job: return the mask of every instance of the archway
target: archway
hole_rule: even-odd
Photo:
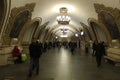
[[[29,11],[26,10],[26,11],[19,13],[16,17],[14,21],[15,21],[13,24],[13,26],[9,36],[12,38],[18,38],[20,32],[24,25],[27,21],[29,16]]]
[[[119,39],[120,41],[120,33],[117,25],[114,18],[111,14],[104,11],[102,11],[98,14],[99,16],[99,20],[101,20],[104,25],[105,25],[109,32],[113,40],[114,39]]]
[[[104,31],[100,28],[98,24],[94,22],[91,22],[90,24],[92,29],[95,36],[95,39],[98,41],[103,41],[107,42],[106,36]]]
[[[36,21],[32,22],[29,26],[29,27],[26,31],[23,38],[22,43],[24,45],[28,45],[31,41],[31,40],[35,39],[35,30],[36,32],[38,25],[39,27],[39,21]]]

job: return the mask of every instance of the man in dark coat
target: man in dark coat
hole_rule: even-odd
[[[100,67],[101,65],[102,56],[104,55],[103,44],[101,42],[97,44],[96,49],[95,55],[96,57],[97,67]]]
[[[38,43],[37,40],[36,42],[32,42],[29,47],[30,57],[30,67],[28,77],[31,77],[32,75],[33,70],[36,69],[36,75],[40,74],[39,73],[39,59],[42,54],[41,48]]]
[[[95,53],[97,45],[97,41],[94,41],[92,45],[92,47],[93,51],[92,56],[95,56]]]

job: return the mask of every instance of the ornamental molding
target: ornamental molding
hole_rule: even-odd
[[[105,12],[110,14],[110,15],[114,17],[116,23],[120,33],[120,10],[117,8],[107,7],[102,4],[99,4],[95,3],[94,6],[95,10],[98,14],[98,20],[101,22],[100,18],[99,20],[99,15],[101,12]]]
[[[8,34],[9,35],[13,25],[14,21],[16,17],[16,16],[25,11],[29,11],[29,13],[31,13],[33,10],[35,6],[35,3],[30,3],[32,4],[26,4],[25,6],[21,7],[16,7],[11,10],[11,13],[9,19],[8,25],[6,31],[5,30],[6,34]],[[29,16],[29,20],[30,19],[32,15],[30,14]]]
[[[105,31],[105,35],[108,43],[111,44],[111,40],[112,40],[108,30],[106,28],[104,24],[93,18],[89,18],[88,21],[89,26],[92,27],[91,23],[94,23],[98,25],[103,31],[104,33]],[[95,40],[96,39],[95,34],[92,28],[89,28],[90,32],[91,31],[93,39]]]
[[[29,12],[28,19],[26,23],[30,21],[31,19],[32,13],[34,10],[34,8],[36,4],[34,3],[29,3],[31,4],[27,4],[24,6],[20,7],[16,7],[12,9],[9,17],[7,26],[4,32],[5,35],[3,37],[3,41],[7,41],[5,40],[9,39],[8,43],[9,42],[8,44],[7,42],[7,44],[3,42],[3,45],[9,45],[11,41],[10,35],[9,37],[11,31],[14,26],[13,25],[17,16],[22,13],[22,12],[27,11]],[[25,27],[24,25],[23,27]]]

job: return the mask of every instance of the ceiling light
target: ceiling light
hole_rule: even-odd
[[[81,34],[82,35],[85,33],[82,31]]]
[[[60,15],[59,15],[56,17],[58,24],[66,25],[69,24],[71,18],[69,18],[71,17],[67,15],[67,8],[63,7],[61,8],[60,9]]]
[[[74,35],[77,37],[80,35],[76,34]]]
[[[62,35],[59,37],[63,37],[64,38],[69,36],[67,35]]]
[[[56,36],[55,38],[57,39],[59,37]]]

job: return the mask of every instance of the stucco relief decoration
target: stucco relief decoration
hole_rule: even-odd
[[[105,12],[101,12],[99,13],[99,17],[102,21],[102,24],[103,22],[109,31],[112,38],[113,39],[120,39],[120,33],[116,23],[114,17],[109,14]]]
[[[16,7],[11,10],[11,14],[10,15],[8,24],[6,29],[5,32],[6,35],[4,36],[4,40],[8,40],[9,39],[10,41],[10,38],[14,38],[18,37],[20,31],[24,25],[28,20],[31,20],[32,13],[30,13],[34,10],[35,4],[36,3],[32,3],[30,4],[26,4],[25,6],[21,7]],[[8,42],[10,42],[9,40]]]
[[[27,11],[23,11],[25,12],[20,13],[16,18],[14,22],[13,27],[11,31],[9,36],[12,38],[18,38],[20,32],[22,28],[27,21],[28,20],[29,12]]]
[[[116,8],[106,7],[104,5],[98,4],[94,4],[95,9],[98,14],[98,20],[105,25],[109,32],[113,40],[114,39],[120,39],[120,22],[119,24],[120,20],[120,10]]]

